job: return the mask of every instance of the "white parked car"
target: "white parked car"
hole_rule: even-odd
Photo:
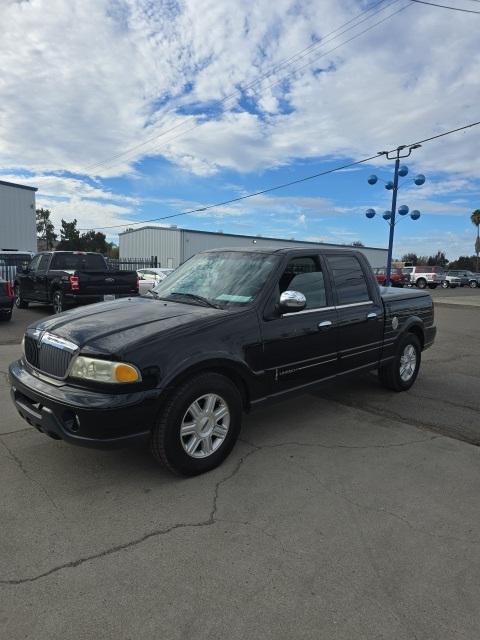
[[[443,268],[436,266],[415,266],[413,267],[406,267],[402,268],[402,272],[410,275],[410,281],[411,285],[421,289],[428,287],[434,290],[438,285],[443,286],[443,282],[445,281],[445,272]]]
[[[144,268],[136,270],[139,278],[139,294],[142,295],[144,294],[166,278],[174,270],[170,268]]]

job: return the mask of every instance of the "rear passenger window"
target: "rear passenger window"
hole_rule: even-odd
[[[370,297],[365,276],[358,260],[355,256],[334,255],[326,257],[332,273],[334,284],[337,292],[338,302],[339,305],[370,301]]]
[[[50,254],[44,254],[42,256],[38,266],[38,270],[47,270],[49,261],[50,261]]]

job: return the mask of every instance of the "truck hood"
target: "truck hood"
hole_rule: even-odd
[[[200,324],[202,320],[216,319],[226,313],[225,311],[193,304],[187,304],[157,300],[152,298],[134,297],[99,303],[81,307],[48,318],[33,325],[36,329],[49,332],[67,339],[81,347],[84,352],[120,353],[136,343],[161,332],[194,322]]]

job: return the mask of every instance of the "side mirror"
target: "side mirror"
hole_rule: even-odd
[[[306,299],[304,295],[300,292],[291,290],[288,290],[281,293],[280,298],[280,309],[283,313],[287,313],[296,312],[303,310],[306,306]]]

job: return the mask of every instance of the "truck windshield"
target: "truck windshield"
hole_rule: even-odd
[[[52,262],[50,269],[55,270],[76,270],[103,271],[107,270],[107,266],[104,257],[100,254],[65,253],[55,253]]]
[[[153,289],[152,293],[155,297],[193,304],[201,304],[201,298],[220,307],[244,305],[251,303],[260,292],[278,259],[276,256],[270,254],[234,252],[214,252],[198,254],[183,264]]]

